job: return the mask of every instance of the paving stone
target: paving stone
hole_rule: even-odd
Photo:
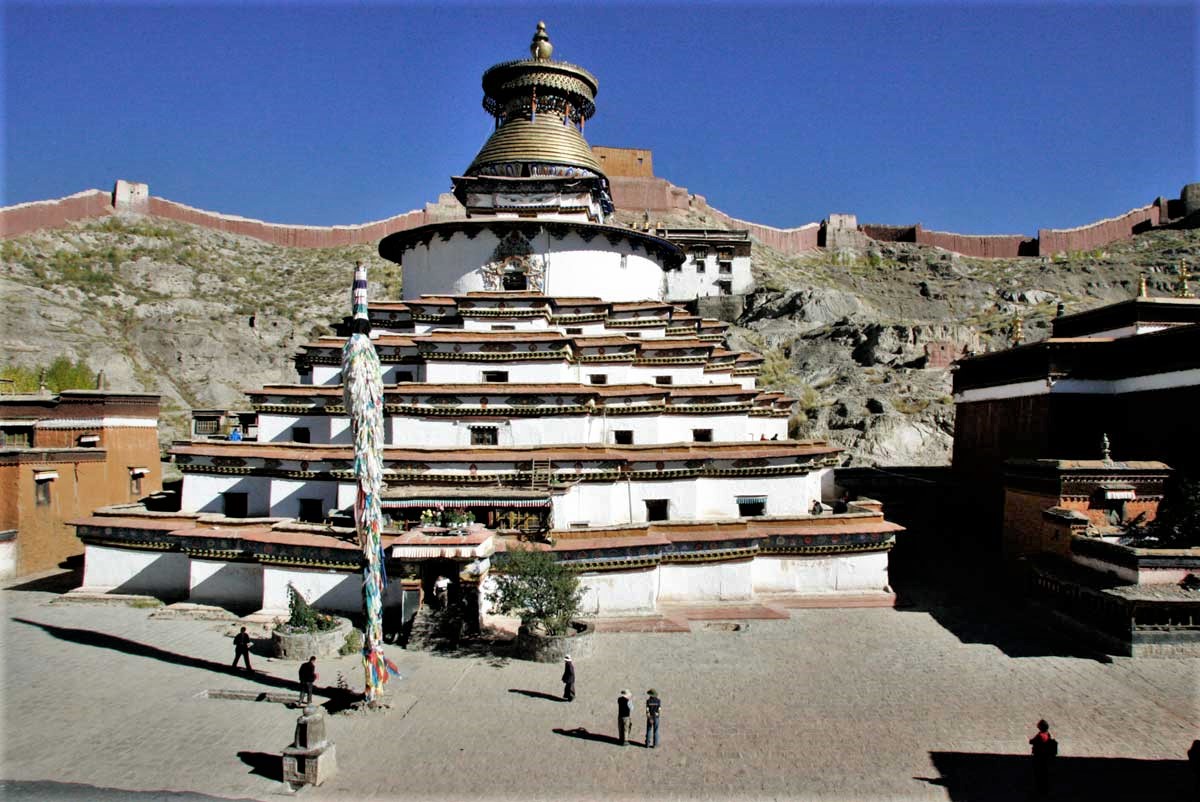
[[[404,678],[390,685],[393,706],[381,715],[330,715],[328,736],[337,743],[339,773],[324,786],[304,791],[305,799],[512,799],[529,800],[626,799],[1001,800],[1025,798],[1028,786],[1027,741],[1038,718],[1047,717],[1061,746],[1057,769],[1066,784],[1052,799],[1181,799],[1193,792],[1184,753],[1200,732],[1200,659],[1103,659],[1035,628],[1017,613],[977,598],[907,608],[786,609],[787,618],[758,618],[740,632],[709,629],[696,620],[690,633],[600,632],[594,656],[577,661],[577,699],[559,701],[561,667],[491,656],[412,653],[388,647]],[[115,799],[212,797],[278,799],[279,783],[264,766],[290,743],[298,712],[281,705],[205,697],[209,689],[285,698],[296,691],[297,663],[250,657],[258,673],[232,672],[233,647],[224,622],[152,618],[149,610],[118,605],[50,604],[52,593],[3,589],[4,622],[0,629],[4,710],[2,775],[14,798]],[[637,715],[651,686],[664,698],[660,749],[614,746],[616,696],[623,687],[634,692]],[[328,699],[340,672],[351,686],[361,687],[361,661],[357,655],[318,661],[318,692]],[[635,714],[633,738],[640,745],[645,731]],[[655,626],[689,623],[663,616]]]

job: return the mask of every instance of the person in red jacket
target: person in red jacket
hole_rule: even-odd
[[[1044,719],[1038,721],[1037,726],[1038,731],[1029,741],[1032,753],[1035,790],[1040,794],[1044,794],[1048,792],[1050,784],[1050,768],[1052,760],[1057,756],[1058,745],[1056,740],[1050,735],[1048,723]]]

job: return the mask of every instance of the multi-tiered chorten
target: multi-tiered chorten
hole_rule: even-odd
[[[649,613],[662,602],[749,599],[761,594],[884,590],[888,555],[896,530],[873,501],[830,510],[838,448],[821,441],[788,440],[791,399],[755,388],[761,357],[726,348],[726,326],[664,300],[682,259],[680,248],[651,234],[605,224],[608,196],[604,177],[582,137],[582,124],[592,113],[597,81],[584,69],[553,60],[543,25],[539,25],[530,59],[497,65],[484,74],[485,106],[497,119],[497,129],[455,187],[469,218],[394,234],[381,242],[380,253],[403,264],[405,300],[371,304],[372,336],[384,370],[387,571],[392,580],[385,603],[411,616],[437,576],[451,576],[468,608],[486,613],[479,587],[487,582],[493,554],[516,538],[537,542],[580,570],[589,611],[602,614]],[[125,512],[94,517],[78,529],[88,548],[86,584],[130,590],[139,583],[195,600],[284,608],[288,582],[325,608],[359,608],[358,552],[352,530],[341,527],[354,500],[350,432],[340,384],[345,322],[338,335],[308,343],[296,360],[302,384],[266,386],[249,394],[258,416],[257,441],[192,440],[171,449],[184,478],[181,513],[152,520]]]

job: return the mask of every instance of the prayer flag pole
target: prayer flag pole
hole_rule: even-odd
[[[382,372],[379,359],[370,338],[366,269],[360,261],[355,268],[352,292],[352,310],[351,333],[343,349],[342,362],[343,400],[350,420],[354,444],[354,471],[357,487],[354,515],[358,541],[363,553],[363,592],[365,621],[365,634],[362,654],[365,674],[365,701],[370,705],[378,700],[390,675],[399,675],[396,666],[384,656],[382,634],[382,596],[386,581],[381,535],[382,521],[380,494],[383,488],[383,455],[384,437]]]

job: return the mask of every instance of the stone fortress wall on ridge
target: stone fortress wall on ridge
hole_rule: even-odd
[[[0,209],[0,237],[10,237],[75,221],[123,212],[142,213],[245,236],[288,247],[322,248],[374,243],[393,233],[466,215],[451,195],[443,195],[436,204],[378,221],[329,227],[280,224],[203,210],[151,195],[147,184],[118,180],[112,192],[93,189],[59,199],[18,204]],[[1021,235],[972,235],[926,229],[920,224],[905,226],[857,224],[852,215],[830,215],[848,219],[866,239],[923,244],[978,258],[1049,257],[1056,254],[1093,250],[1157,226],[1200,213],[1200,183],[1185,186],[1179,199],[1159,199],[1118,216],[1070,229],[1039,229],[1036,239]],[[651,150],[597,147],[593,149],[606,168],[616,208],[652,215],[702,209],[732,229],[746,229],[754,239],[785,254],[797,254],[826,246],[827,220],[784,229],[735,218],[707,205],[706,199],[654,175]]]

